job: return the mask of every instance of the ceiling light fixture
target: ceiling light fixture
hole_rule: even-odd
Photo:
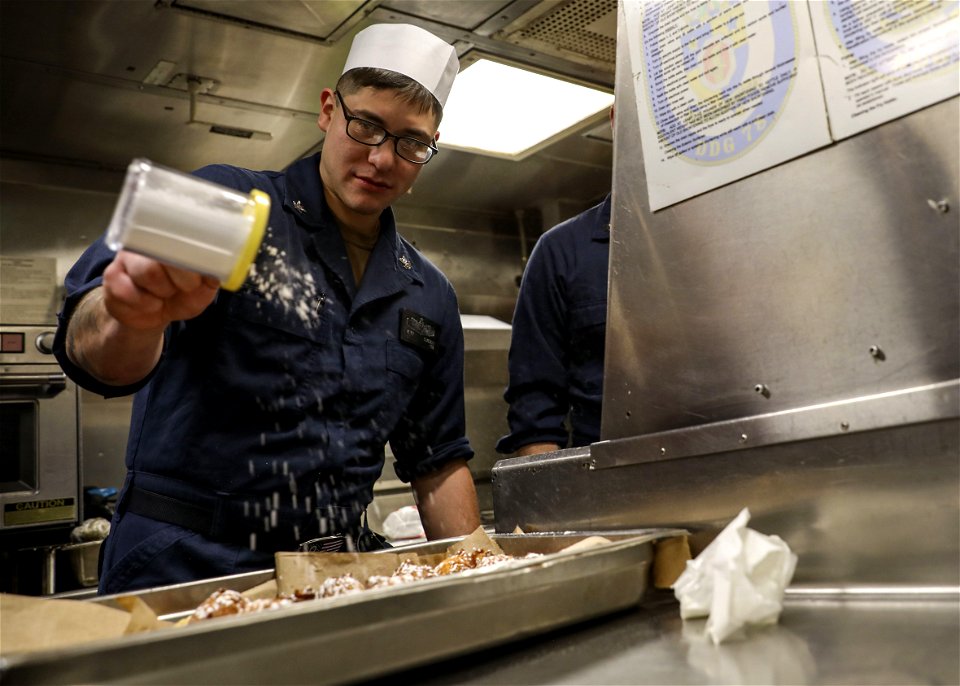
[[[454,83],[444,110],[439,142],[441,146],[512,159],[520,159],[585,123],[595,123],[601,112],[605,116],[614,101],[614,94],[486,59],[480,59],[462,70]]]

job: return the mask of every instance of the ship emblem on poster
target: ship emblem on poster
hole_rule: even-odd
[[[718,163],[742,154],[757,144],[773,126],[789,95],[796,72],[795,12],[788,1],[772,2],[713,2],[691,3],[658,2],[647,5],[643,23],[643,37],[647,98],[660,138],[663,161],[678,158],[695,163]],[[768,40],[756,40],[758,35],[766,35]]]

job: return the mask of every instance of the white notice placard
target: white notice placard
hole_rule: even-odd
[[[634,80],[650,206],[654,211],[726,184],[831,143],[807,5],[803,2],[730,0],[695,2],[624,0],[625,35],[629,43],[630,67]]]
[[[822,78],[833,138],[839,140],[960,93],[960,3],[955,1],[907,0],[872,0],[868,2],[844,0],[810,3],[811,19],[821,62]]]
[[[7,257],[0,257],[0,323],[7,324],[39,325],[56,323],[56,314],[60,301],[55,258],[35,256]]]

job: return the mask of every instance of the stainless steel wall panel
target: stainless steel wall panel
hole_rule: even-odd
[[[693,532],[692,547],[696,553],[744,506],[752,512],[751,528],[781,536],[799,557],[794,582],[959,584],[960,580],[960,524],[957,486],[960,481],[960,421],[953,419],[710,455],[655,461],[605,469],[592,469],[591,450],[605,444],[529,458],[512,458],[498,462],[493,471],[493,497],[497,531],[508,532],[518,526],[526,532],[636,528],[641,526],[685,528]]]
[[[791,410],[759,415],[593,444],[590,468],[600,469],[644,462],[712,454],[781,443],[873,430],[901,425],[956,418],[960,404],[960,382],[954,380],[925,386]]]
[[[799,557],[795,582],[959,584],[960,580],[960,400],[960,303],[958,242],[958,98],[954,98],[655,213],[649,207],[628,46],[621,40],[618,48],[613,197],[602,440],[589,447],[497,462],[491,477],[497,531],[553,531],[668,526],[690,529],[695,554],[743,507],[750,507],[754,529],[782,536]]]
[[[960,580],[960,254],[958,167],[958,97],[948,100],[655,213],[650,211],[628,47],[622,39],[618,46],[613,198],[606,360],[601,441],[586,448],[497,462],[491,475],[497,531],[548,531],[673,526],[692,530],[695,553],[744,507],[750,508],[756,530],[781,535],[799,556],[796,582],[957,584]]]
[[[614,194],[603,438],[617,439],[918,386],[960,377],[960,289],[958,285],[958,130],[958,98],[954,98],[823,149],[655,213],[649,212],[632,78],[623,63],[618,73]],[[945,214],[934,206],[943,198],[951,208]],[[754,389],[764,385],[766,396]]]

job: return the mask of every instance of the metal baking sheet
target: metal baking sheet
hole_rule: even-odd
[[[212,620],[171,630],[138,634],[59,650],[5,657],[0,660],[0,680],[10,683],[239,684],[284,683],[343,683],[380,676],[393,671],[489,647],[635,605],[647,591],[654,541],[683,533],[673,529],[630,531],[490,535],[507,554],[544,553],[548,556],[480,574],[455,575],[313,602],[300,603],[281,609]],[[192,610],[218,587],[245,590],[273,577],[273,569],[255,573],[145,590],[137,593],[160,616],[174,618]],[[557,552],[592,534],[610,538],[611,544],[569,553]],[[419,553],[444,552],[457,538],[402,548]],[[111,603],[109,595],[89,602]]]

